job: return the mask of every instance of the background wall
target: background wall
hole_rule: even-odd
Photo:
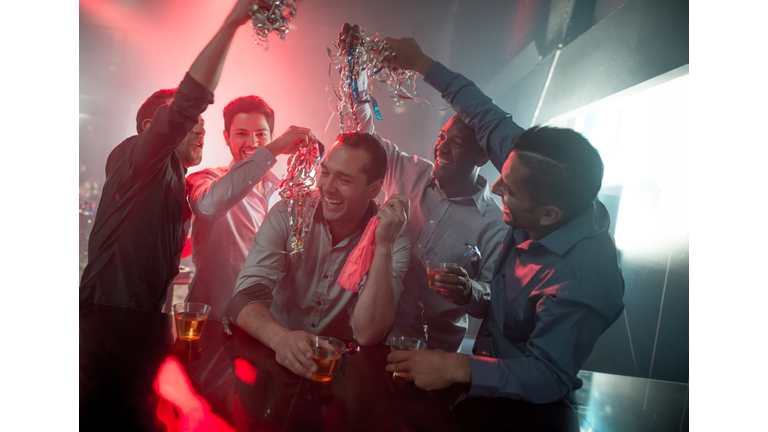
[[[326,47],[331,47],[343,22],[357,23],[369,33],[415,37],[426,53],[473,80],[522,126],[549,123],[578,129],[600,150],[607,167],[601,197],[611,211],[626,284],[626,314],[603,335],[583,369],[684,382],[688,382],[688,295],[687,182],[687,124],[688,5],[686,1],[636,0],[526,0],[496,1],[392,0],[387,2],[342,0],[306,0],[301,3],[292,30],[283,42],[274,37],[267,51],[254,44],[250,28],[241,27],[234,41],[213,103],[204,114],[207,132],[202,167],[226,165],[231,157],[223,141],[221,109],[234,97],[251,94],[262,96],[276,111],[276,134],[293,124],[310,127],[323,142],[331,143],[338,132],[337,121],[330,107],[336,104]],[[80,0],[80,168],[81,211],[84,202],[97,203],[107,155],[122,140],[135,133],[135,111],[153,90],[176,86],[193,60],[223,21],[233,2],[227,0]],[[436,134],[453,112],[411,102],[396,108],[385,94],[374,93],[385,119],[376,123],[379,131],[409,153],[430,157]],[[439,107],[447,106],[436,92],[418,79],[418,93]],[[489,163],[480,173],[493,182],[499,174]],[[89,217],[81,218],[81,233],[87,234]]]

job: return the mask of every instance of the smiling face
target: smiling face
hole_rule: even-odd
[[[349,148],[336,142],[320,164],[320,172],[317,183],[323,208],[323,214],[326,220],[331,224],[348,227],[357,225],[363,216],[371,200],[376,197],[380,189],[383,179],[375,180],[369,184],[365,172],[369,165],[370,157],[364,149]]]
[[[203,155],[204,139],[205,132],[203,119],[201,115],[197,124],[187,134],[177,147],[176,150],[180,157],[184,167],[187,168],[200,164]]]
[[[501,176],[493,185],[491,189],[492,193],[500,196],[503,204],[503,219],[504,223],[520,228],[530,229],[539,227],[538,218],[538,209],[528,191],[524,188],[523,183],[530,173],[529,169],[521,163],[515,151],[514,150],[504,163],[502,169]]]
[[[462,121],[458,116],[453,116],[441,130],[434,146],[435,165],[433,169],[433,176],[441,182],[449,181],[453,178],[464,179],[471,175],[474,170],[486,162],[487,158],[478,143],[473,130]]]
[[[224,131],[225,142],[229,148],[236,163],[247,158],[259,147],[269,144],[272,140],[272,135],[266,118],[264,114],[255,112],[239,113],[234,116],[229,131]]]

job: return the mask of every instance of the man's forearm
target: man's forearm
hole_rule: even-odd
[[[194,61],[189,70],[189,74],[201,84],[213,92],[217,86],[222,72],[225,59],[239,24],[231,20],[228,16],[221,28]]]
[[[260,303],[250,303],[241,310],[237,317],[236,325],[247,333],[275,351],[275,341],[284,334],[290,332],[278,322],[266,306]]]
[[[461,303],[454,302],[458,305],[463,307],[467,314],[475,318],[483,319],[490,303],[490,283],[471,280],[471,288],[469,297],[465,303]]]
[[[196,181],[194,173],[191,181],[195,183],[190,198],[190,205],[197,216],[214,220],[224,216],[227,212],[244,198],[271,168],[276,160],[266,148],[260,148],[248,159],[237,163],[224,175],[219,178]]]
[[[394,323],[395,311],[394,297],[392,291],[392,264],[393,246],[385,245],[377,245],[367,278],[354,311],[353,320],[356,340],[362,345],[372,345],[379,341]]]

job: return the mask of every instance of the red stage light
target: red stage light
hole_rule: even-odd
[[[235,373],[238,378],[242,381],[250,385],[254,385],[256,381],[257,375],[257,371],[247,360],[240,358],[234,359],[235,369]]]
[[[163,399],[158,406],[157,414],[159,419],[167,425],[169,431],[187,432],[192,431],[236,431],[228,423],[211,412],[210,406],[205,399],[196,394],[187,375],[178,360],[169,356],[161,366],[154,384],[155,391]],[[178,421],[168,407],[162,405],[169,403],[181,413]]]

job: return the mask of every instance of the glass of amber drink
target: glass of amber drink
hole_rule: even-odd
[[[412,350],[427,349],[427,344],[423,341],[412,337],[404,336],[397,336],[393,333],[389,338],[387,344],[391,347],[391,351],[406,350]],[[398,377],[404,378],[408,372],[406,371],[395,371],[392,376],[393,378]]]
[[[442,289],[435,286],[435,276],[445,273],[445,267],[460,267],[458,264],[454,263],[439,262],[429,261],[425,261],[425,265],[427,273],[429,288],[435,291],[439,291]]]
[[[173,312],[175,321],[177,337],[182,340],[198,340],[200,337],[211,309],[208,305],[201,303],[190,303],[186,302],[173,305]]]
[[[311,360],[317,365],[317,369],[310,377],[313,381],[324,382],[331,381],[338,363],[345,348],[345,344],[341,341],[332,337],[318,336],[307,337],[307,342],[310,346],[312,353]]]

